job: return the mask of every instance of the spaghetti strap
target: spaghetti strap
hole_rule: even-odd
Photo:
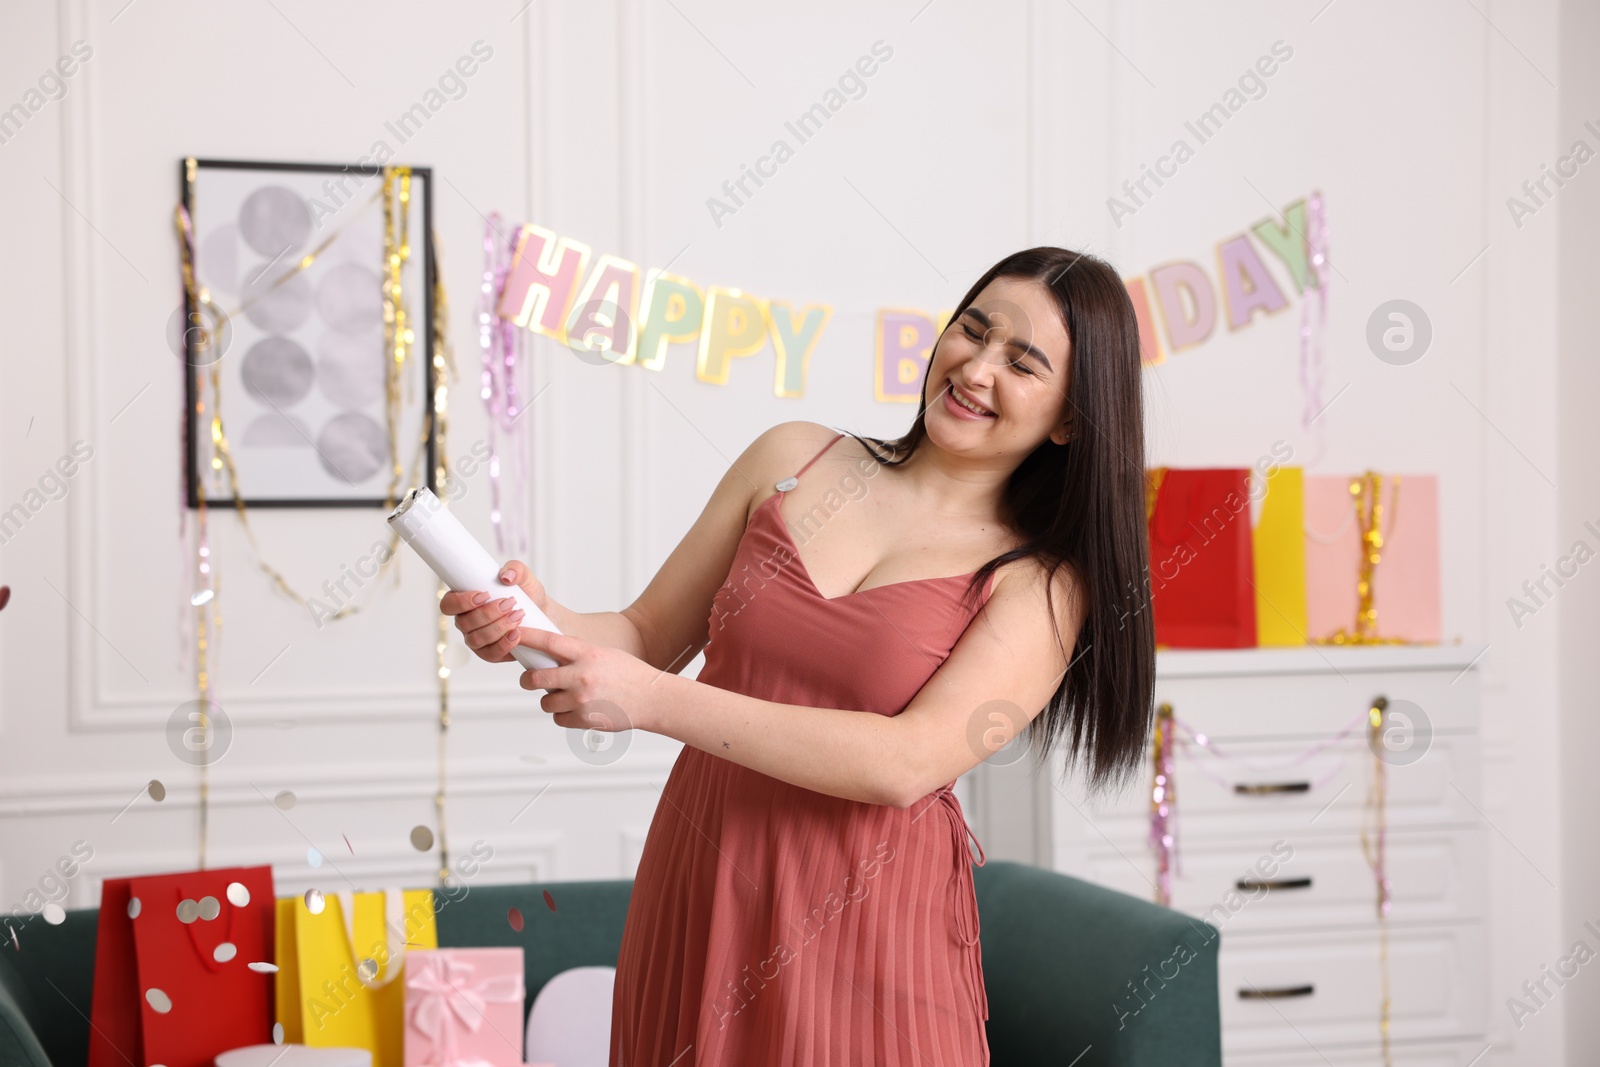
[[[839,440],[846,435],[840,432],[832,439],[809,460],[800,469],[793,477],[797,483],[799,476]]]

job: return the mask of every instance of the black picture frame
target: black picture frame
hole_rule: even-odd
[[[421,248],[422,318],[414,327],[413,360],[422,363],[420,418],[424,438],[421,483],[437,494],[438,431],[435,404],[435,319],[434,292],[438,268],[433,231],[433,184],[431,167],[411,165],[412,197],[417,200],[417,179],[421,179],[421,239],[412,238],[413,256]],[[208,373],[208,366],[197,364],[194,330],[183,330],[185,496],[190,510],[199,507],[202,480],[200,439],[201,427],[196,408],[201,389],[199,376]],[[193,158],[196,185],[207,171],[229,170],[353,175],[381,180],[385,167],[377,164],[345,164],[210,158]],[[359,508],[389,508],[398,502],[386,496],[312,496],[252,495],[240,477],[239,502],[250,508],[284,509]],[[195,219],[194,190],[189,177],[190,158],[178,160],[180,198],[191,220]],[[186,289],[183,298],[183,324],[203,322]],[[207,505],[234,504],[232,492],[220,495],[207,492]],[[236,439],[235,431],[224,423],[230,440]],[[201,236],[195,222],[197,253]],[[409,485],[400,485],[395,494],[402,495]],[[378,358],[387,358],[380,347]]]

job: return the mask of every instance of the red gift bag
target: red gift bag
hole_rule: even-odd
[[[1157,647],[1179,648],[1231,648],[1256,647],[1255,592],[1251,582],[1253,555],[1248,469],[1189,469],[1159,468],[1147,474],[1147,513],[1149,537],[1151,598]]]
[[[250,969],[248,964],[273,962],[275,902],[270,867],[261,866],[109,880],[103,884],[98,926],[88,1066],[125,1067],[130,1062],[178,1067],[210,1067],[219,1052],[272,1041],[274,974]]]

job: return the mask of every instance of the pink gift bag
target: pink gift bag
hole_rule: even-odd
[[[1383,475],[1380,495],[1382,547],[1372,582],[1377,636],[1413,643],[1439,643],[1441,635],[1438,478],[1434,475]],[[1304,485],[1305,560],[1308,636],[1314,641],[1341,630],[1355,631],[1358,600],[1357,585],[1362,547],[1360,521],[1350,487],[1356,476],[1305,476]]]
[[[404,974],[405,990],[404,1067],[510,1067],[523,1064],[524,956],[522,947],[488,947],[407,951]]]

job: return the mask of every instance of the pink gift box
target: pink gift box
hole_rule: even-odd
[[[524,956],[522,947],[409,950],[405,957],[404,1067],[509,1067],[523,1064]]]

